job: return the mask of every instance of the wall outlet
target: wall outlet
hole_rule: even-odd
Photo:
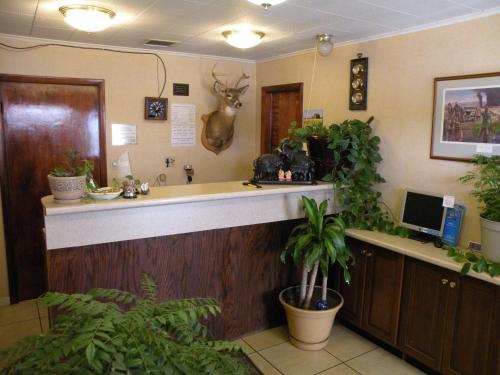
[[[468,249],[475,251],[480,251],[481,249],[481,244],[477,242],[471,241],[469,241],[468,244]]]
[[[174,167],[175,163],[175,157],[171,156],[167,156],[169,157],[166,157],[164,163],[165,163],[165,167],[169,168],[170,167]]]

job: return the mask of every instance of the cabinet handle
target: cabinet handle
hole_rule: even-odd
[[[449,280],[444,278],[442,280],[441,278],[441,283],[444,285],[448,284]]]
[[[371,252],[369,252],[365,255],[368,257],[374,256],[373,255],[373,253]]]
[[[363,251],[362,249],[360,253],[362,254],[360,255],[364,255],[368,252],[367,251],[363,249]]]
[[[450,288],[455,288],[456,287],[456,283],[454,282],[450,282],[449,284]]]

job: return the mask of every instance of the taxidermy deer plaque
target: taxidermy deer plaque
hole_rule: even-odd
[[[215,66],[212,70],[212,76],[214,80],[213,91],[218,98],[219,102],[219,109],[208,114],[201,115],[204,124],[202,134],[202,144],[209,150],[217,154],[226,149],[232,144],[234,131],[234,125],[237,109],[243,105],[238,98],[248,90],[249,84],[239,88],[240,82],[251,77],[243,73],[236,83],[232,88],[220,81],[217,77]]]

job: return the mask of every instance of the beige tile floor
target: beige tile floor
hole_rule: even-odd
[[[317,374],[326,375],[410,375],[424,374],[422,372],[396,356],[379,347],[375,344],[337,323],[333,327],[328,347],[320,351],[312,352],[298,350],[288,342],[286,326],[270,329],[235,341],[242,345],[255,365],[266,375],[313,375]]]
[[[7,349],[26,336],[40,334],[48,329],[48,312],[46,307],[34,300],[24,301],[14,305],[0,306],[0,350]]]
[[[336,323],[333,328],[328,346],[321,351],[311,352],[298,350],[288,342],[286,326],[279,327],[268,330],[236,340],[244,349],[257,367],[266,375],[365,375],[414,375],[423,373],[409,364],[341,325]],[[33,300],[9,306],[0,306],[0,350],[8,348],[24,337],[45,332],[48,328],[48,313],[47,308]]]

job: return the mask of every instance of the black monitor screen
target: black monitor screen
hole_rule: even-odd
[[[402,222],[433,230],[440,231],[444,212],[443,201],[443,197],[434,196],[407,191],[405,205],[403,215]]]

